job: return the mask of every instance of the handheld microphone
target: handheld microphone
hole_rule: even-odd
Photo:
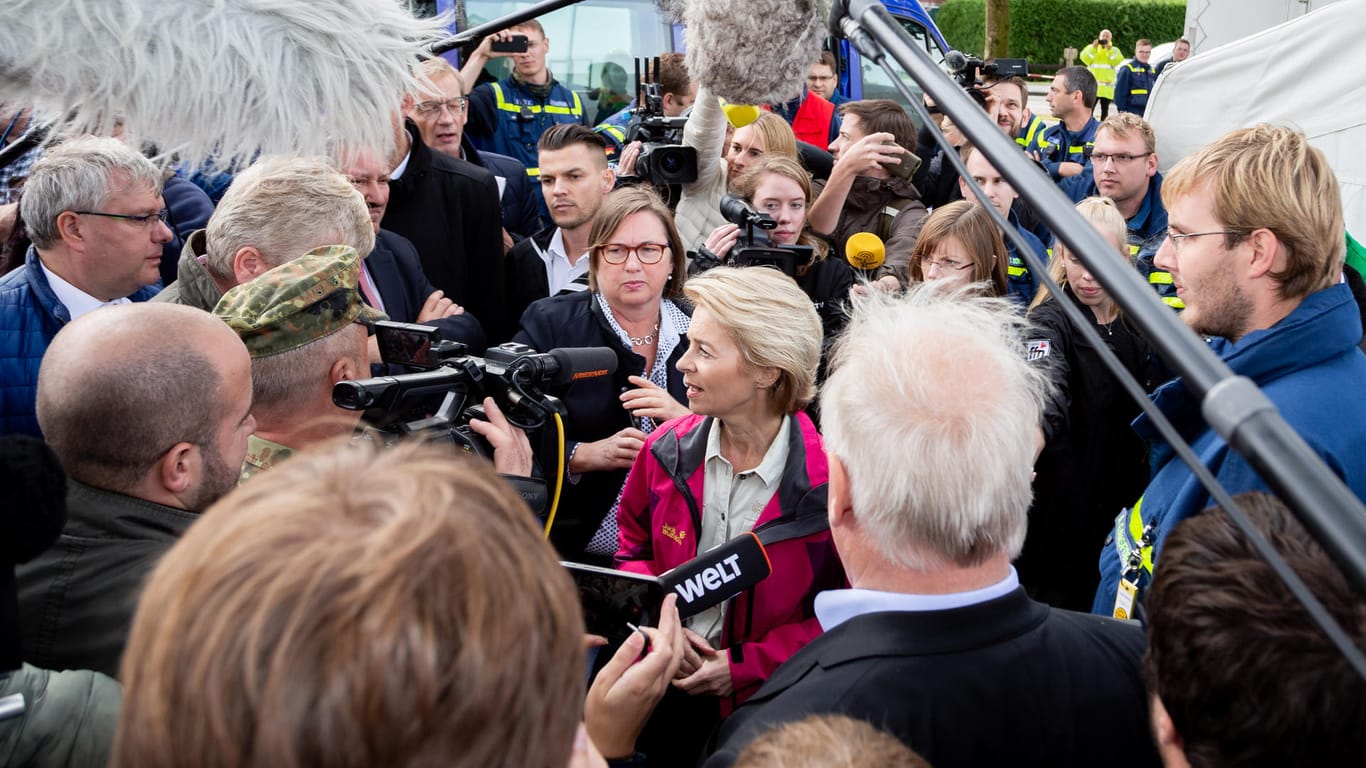
[[[747,0],[741,13],[733,0],[684,0],[682,14],[687,36],[686,65],[692,79],[728,101],[739,104],[768,104],[785,102],[802,94],[808,66],[818,58],[825,32],[822,18],[817,17],[817,3],[812,0]]]
[[[665,589],[676,592],[678,596],[677,607],[681,618],[687,618],[728,600],[758,584],[771,573],[771,564],[758,536],[752,532],[746,532],[719,546],[660,575],[659,580]]]
[[[581,347],[579,348],[557,348],[541,355],[532,355],[522,359],[531,359],[536,371],[542,375],[547,386],[561,386],[580,380],[608,376],[616,372],[618,361],[617,355],[612,349],[605,347]]]
[[[881,266],[885,260],[885,246],[883,242],[877,235],[866,232],[859,232],[850,236],[846,242],[845,249],[846,259],[852,267],[865,273],[870,272]]]

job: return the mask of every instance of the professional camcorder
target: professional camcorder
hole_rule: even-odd
[[[946,55],[945,60],[956,82],[967,91],[979,105],[985,105],[985,97],[982,93],[983,77],[1002,80],[1012,77],[1028,77],[1028,63],[1026,59],[997,58],[988,63],[979,58],[957,51],[951,51]]]
[[[730,254],[730,264],[740,267],[761,265],[774,267],[791,277],[796,277],[798,268],[807,264],[812,260],[814,254],[812,246],[773,244],[768,232],[776,227],[776,221],[768,214],[759,212],[740,196],[733,194],[725,194],[720,203],[720,211],[726,219],[742,228],[742,234]]]
[[[384,363],[417,368],[419,372],[340,382],[333,387],[333,402],[341,408],[366,411],[366,420],[379,431],[394,437],[419,433],[445,441],[462,450],[492,459],[492,452],[486,441],[468,427],[471,418],[484,418],[483,398],[492,397],[511,424],[524,430],[538,429],[556,413],[567,415],[562,403],[544,390],[566,386],[576,380],[612,374],[616,367],[616,355],[610,349],[599,347],[556,349],[542,355],[523,344],[509,343],[490,348],[483,357],[467,354],[466,344],[441,339],[437,327],[381,321],[375,327]]]
[[[636,60],[637,106],[625,132],[625,143],[640,141],[643,145],[636,162],[636,175],[656,186],[664,187],[697,181],[698,169],[696,149],[682,145],[682,133],[687,117],[667,117],[663,111],[663,95],[659,81],[659,60],[655,58],[652,70],[646,61],[646,79],[652,82],[641,82],[641,60]]]

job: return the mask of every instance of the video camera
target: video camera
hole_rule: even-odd
[[[768,214],[759,212],[740,196],[728,193],[721,198],[720,210],[725,219],[742,227],[742,234],[730,253],[730,263],[737,267],[752,266],[768,266],[776,268],[791,277],[796,278],[798,268],[809,263],[813,258],[814,250],[811,246],[795,245],[774,245],[768,232],[777,226],[776,221]]]
[[[375,323],[380,350],[384,363],[419,368],[419,372],[340,382],[333,387],[333,403],[345,409],[366,411],[366,420],[378,430],[395,438],[404,435],[422,433],[484,458],[493,458],[489,444],[469,427],[470,418],[484,418],[483,397],[492,397],[512,425],[528,431],[541,427],[553,414],[567,415],[561,400],[545,393],[545,389],[566,386],[576,380],[612,374],[617,366],[614,351],[600,347],[557,349],[541,354],[523,344],[509,343],[490,348],[483,357],[469,355],[465,344],[440,339],[439,328],[386,321]]]
[[[637,106],[625,132],[625,144],[640,140],[643,145],[636,162],[636,175],[656,186],[664,187],[694,182],[699,177],[696,148],[682,146],[682,133],[687,117],[667,117],[663,111],[663,95],[659,81],[659,59],[655,58],[652,69],[648,60],[644,60],[646,81],[642,81],[642,59],[636,59]]]
[[[968,91],[969,95],[981,106],[985,106],[985,96],[980,89],[984,84],[981,76],[1002,80],[1012,77],[1028,77],[1028,63],[1026,59],[997,58],[988,64],[979,58],[957,51],[951,51],[945,56],[945,61],[958,84]]]

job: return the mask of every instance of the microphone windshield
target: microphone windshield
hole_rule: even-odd
[[[957,50],[950,50],[945,55],[945,64],[951,72],[960,72],[967,66],[967,58],[964,54]]]
[[[845,250],[846,258],[850,265],[859,270],[872,270],[881,266],[885,260],[885,247],[883,242],[877,235],[866,232],[859,232],[849,237],[846,243]]]
[[[545,353],[558,364],[558,368],[549,379],[548,384],[555,386],[567,384],[573,381],[610,375],[616,371],[618,362],[617,354],[611,349],[606,347],[582,347],[578,348],[557,348]]]
[[[737,104],[767,104],[782,103],[801,95],[808,68],[819,57],[821,41],[826,37],[823,17],[818,18],[818,3],[808,0],[747,0],[742,5],[730,0],[685,0],[683,11],[687,37],[686,66],[693,80],[713,93]]]

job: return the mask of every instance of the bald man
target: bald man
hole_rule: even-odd
[[[251,362],[245,346],[225,323],[202,310],[172,304],[144,303],[100,308],[72,322],[56,335],[44,358],[38,377],[37,416],[45,437],[69,474],[68,522],[55,546],[17,571],[26,661],[43,668],[91,669],[115,675],[142,581],[160,556],[207,507],[234,487],[255,422],[252,413]]]

